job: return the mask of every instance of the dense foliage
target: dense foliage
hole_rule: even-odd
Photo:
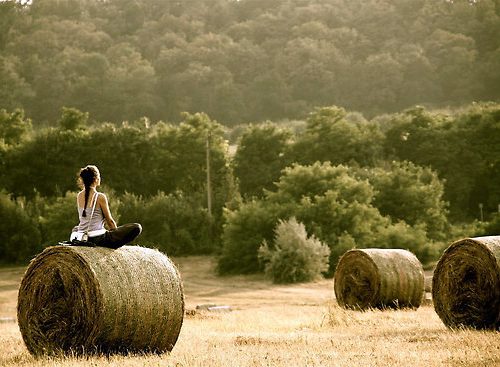
[[[428,168],[419,167],[410,162],[392,162],[386,166],[367,170],[360,170],[360,175],[367,177],[375,191],[374,204],[382,214],[391,217],[393,222],[403,221],[412,226],[420,226],[426,229],[429,238],[437,240],[445,239],[448,232],[447,211],[447,204],[443,199],[443,183],[433,171]]]
[[[64,108],[57,128],[34,130],[20,109],[10,113],[0,109],[0,187],[28,205],[21,207],[14,200],[8,206],[9,196],[1,197],[6,216],[13,216],[11,225],[9,220],[4,221],[2,235],[6,236],[0,248],[5,246],[5,261],[25,261],[24,250],[31,256],[40,248],[67,239],[78,218],[75,203],[77,170],[86,164],[97,164],[102,172],[103,191],[107,193],[113,214],[121,222],[140,222],[145,231],[141,239],[143,243],[175,255],[212,252],[219,247],[223,209],[236,195],[221,126],[200,113],[194,115],[184,114],[184,121],[177,125],[161,123],[151,124],[146,118],[118,127],[111,124],[87,126],[88,114],[72,108]],[[206,155],[210,156],[211,207],[208,211]],[[8,246],[19,247],[19,256],[10,255]],[[37,230],[37,235],[30,236],[33,227]]]
[[[418,103],[434,107],[463,104],[475,100],[498,100],[500,96],[500,5],[498,0],[379,0],[201,0],[179,1],[149,0],[34,0],[0,2],[0,108],[11,110],[21,106],[37,126],[54,122],[63,106],[71,106],[87,112],[98,121],[136,120],[144,115],[156,120],[176,121],[182,111],[203,111],[224,124],[301,117],[316,106],[338,105],[371,116],[385,112],[399,111]]]
[[[6,194],[0,191],[0,264],[8,264],[21,262],[25,262],[42,249],[41,242],[41,236],[35,218],[30,217],[23,207],[23,203],[14,201]]]
[[[445,185],[444,198],[449,202],[452,217],[462,219],[473,216],[478,219],[479,205],[482,204],[486,213],[497,211],[500,200],[500,189],[497,184],[500,177],[500,105],[493,103],[482,104],[475,103],[453,114],[430,112],[421,107],[416,107],[392,116],[388,122],[389,128],[386,134],[385,147],[388,155],[400,160],[408,160],[420,166],[429,166],[438,172]]]
[[[130,192],[142,195],[152,195],[160,191],[171,192],[181,188],[190,193],[206,191],[206,165],[207,139],[210,151],[212,179],[215,188],[214,199],[215,209],[220,213],[225,202],[225,191],[228,187],[227,149],[221,126],[211,120],[204,114],[186,115],[183,122],[178,125],[159,123],[152,126],[146,121],[140,120],[132,124],[126,124],[119,128],[109,124],[86,128],[68,130],[65,124],[58,128],[50,128],[39,131],[27,142],[8,148],[3,163],[5,169],[0,174],[6,190],[18,196],[32,197],[37,193],[46,196],[60,195],[75,188],[76,172],[79,167],[92,163],[97,164],[103,172],[103,182],[109,182],[118,193]],[[67,111],[63,111],[63,121]]]
[[[239,180],[239,186],[241,194],[245,197],[262,197],[265,190],[269,190],[274,188],[274,182],[278,181],[282,170],[290,163],[289,158],[285,154],[292,134],[288,129],[280,128],[274,124],[270,123],[250,126],[243,134],[238,143],[238,149],[234,158],[234,173]]]
[[[237,210],[229,213],[224,233],[222,254],[219,261],[219,271],[224,272],[252,272],[262,269],[262,265],[258,263],[258,249],[264,240],[271,245],[273,238],[273,229],[282,220],[287,220],[293,217],[305,225],[306,230],[330,247],[330,273],[332,273],[340,255],[352,247],[406,248],[412,251],[424,262],[431,260],[440,245],[433,246],[433,240],[429,238],[425,224],[408,225],[404,220],[412,220],[405,215],[400,218],[382,215],[376,206],[374,188],[367,180],[360,177],[355,169],[340,165],[334,166],[327,162],[308,166],[296,165],[286,168],[278,183],[276,191],[268,192],[262,200],[245,203]],[[444,211],[444,203],[441,203],[441,190],[429,191],[426,193],[432,197],[424,204],[413,200],[411,204],[416,207],[422,205],[420,211],[423,222],[440,207]],[[408,196],[417,184],[413,183],[400,188],[404,193],[403,198]],[[429,172],[433,179],[438,180],[434,173]],[[435,202],[439,204],[438,208],[432,207]]]
[[[194,194],[188,196],[180,191],[167,195],[161,192],[154,196],[146,199],[130,194],[126,194],[121,198],[117,212],[120,216],[120,221],[124,223],[139,222],[143,228],[143,232],[140,238],[140,243],[150,247],[157,248],[167,254],[176,256],[183,255],[212,253],[217,249],[218,241],[213,239],[218,237],[221,233],[212,233],[215,229],[207,212],[207,208],[199,204],[204,202],[203,198],[198,195]]]
[[[305,131],[297,137],[289,160],[303,164],[311,164],[317,161],[328,161],[334,164],[346,163],[373,166],[378,160],[383,159],[382,145],[385,137],[380,130],[379,125],[367,121],[362,118],[358,120],[349,117],[344,108],[333,106],[329,107],[318,108],[308,116]]]
[[[304,131],[296,134],[293,142],[282,143],[274,137],[266,123],[267,138],[258,139],[265,134],[254,127],[248,130],[240,140],[241,148],[236,153],[235,162],[245,162],[245,173],[235,169],[236,177],[246,184],[252,178],[261,185],[253,189],[273,189],[276,177],[268,173],[268,163],[276,166],[276,171],[293,162],[309,165],[317,161],[367,168],[380,166],[385,170],[391,168],[393,176],[377,177],[383,171],[378,171],[367,177],[378,191],[382,185],[385,190],[398,190],[397,186],[420,182],[421,187],[407,198],[413,203],[417,200],[425,201],[425,190],[436,190],[442,192],[444,201],[449,203],[450,218],[454,221],[467,221],[479,217],[479,205],[483,205],[484,219],[491,213],[497,211],[500,203],[500,189],[496,183],[500,181],[500,105],[496,103],[473,103],[465,107],[450,111],[431,111],[418,106],[397,113],[378,116],[369,121],[335,106],[319,108],[309,114]],[[386,202],[380,207],[383,213],[399,215],[390,210],[407,211],[415,210],[412,205],[404,203],[397,192],[378,195],[378,202]],[[428,224],[436,227],[434,234],[444,229],[443,217],[436,217]],[[439,183],[427,171],[418,167],[428,167],[438,174]],[[414,219],[408,223],[414,224],[421,211],[416,209]],[[401,166],[394,162],[407,161],[412,163]],[[437,212],[442,211],[442,207],[435,203]],[[271,150],[270,141],[276,145]]]
[[[410,249],[424,262],[436,259],[442,246],[455,236],[491,234],[497,229],[498,191],[495,184],[500,179],[497,129],[500,122],[500,105],[492,103],[475,103],[459,110],[435,112],[418,107],[366,121],[362,116],[335,106],[315,109],[298,131],[272,122],[250,125],[241,135],[234,158],[224,138],[224,128],[202,113],[184,115],[184,121],[177,125],[151,121],[145,118],[118,126],[107,123],[91,125],[89,115],[73,108],[63,108],[57,127],[35,130],[22,110],[0,111],[0,167],[1,189],[10,194],[2,199],[6,212],[17,218],[15,226],[4,222],[5,246],[20,246],[19,255],[7,255],[11,250],[4,248],[6,261],[21,261],[39,248],[67,238],[69,229],[76,223],[75,194],[75,172],[85,163],[96,163],[101,169],[105,186],[115,215],[120,222],[140,222],[144,228],[141,242],[175,255],[207,253],[220,253],[218,268],[221,273],[246,273],[264,270],[258,259],[258,250],[264,239],[272,249],[274,231],[279,222],[295,217],[304,224],[308,235],[313,235],[330,247],[330,273],[342,252],[353,247],[400,247]],[[207,156],[210,162],[211,206],[209,213],[207,194]],[[19,238],[21,233],[30,233],[29,238],[36,239],[36,245]],[[457,220],[472,225],[456,227]],[[482,225],[473,224],[474,219],[483,219]]]
[[[444,244],[458,236],[493,234],[499,229],[500,177],[500,4],[498,0],[367,0],[203,0],[181,1],[147,0],[10,0],[0,2],[0,205],[1,217],[0,262],[23,262],[43,247],[66,238],[75,221],[75,174],[80,167],[90,163],[99,165],[114,215],[121,222],[139,222],[144,226],[141,242],[175,255],[219,253],[219,273],[249,273],[265,269],[257,257],[262,242],[268,243],[268,261],[276,254],[275,228],[295,217],[304,226],[301,239],[313,236],[329,247],[329,273],[344,250],[354,247],[408,248],[424,262],[435,260]]]

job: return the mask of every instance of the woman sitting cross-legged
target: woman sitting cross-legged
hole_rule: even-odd
[[[83,190],[77,194],[77,206],[79,217],[79,224],[73,228],[73,233],[78,232],[85,232],[88,236],[88,241],[98,246],[107,247],[115,249],[129,243],[139,236],[142,230],[141,224],[135,223],[131,223],[122,225],[117,227],[116,223],[111,214],[107,198],[105,194],[97,191],[96,188],[100,185],[101,181],[100,173],[98,169],[95,165],[88,165],[80,170],[78,181]],[[108,229],[107,231],[104,225],[106,223]]]

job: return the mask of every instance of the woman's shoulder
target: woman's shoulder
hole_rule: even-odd
[[[97,192],[98,196],[98,200],[101,201],[107,201],[107,197],[105,193],[101,192]]]

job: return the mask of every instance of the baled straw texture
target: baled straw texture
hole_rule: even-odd
[[[418,259],[409,251],[397,249],[354,249],[345,253],[340,259],[335,272],[334,281],[334,288],[337,301],[341,307],[362,310],[372,308],[402,308],[406,307],[419,308],[424,294],[424,273],[422,265]]]
[[[156,250],[135,246],[125,246],[116,250],[100,247],[55,246],[47,248],[30,263],[20,285],[17,310],[19,327],[26,346],[33,355],[49,354],[140,353],[158,353],[171,350],[176,342],[183,322],[184,310],[183,289],[179,273],[168,257]]]
[[[432,294],[435,311],[447,327],[453,328],[460,327],[469,327],[479,329],[495,329],[500,330],[500,236],[491,236],[487,237],[467,238],[452,243],[443,253],[436,266],[433,277]]]

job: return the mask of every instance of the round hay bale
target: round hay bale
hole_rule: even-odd
[[[21,334],[28,349],[33,355],[52,354],[66,354],[159,353],[171,350],[176,342],[183,322],[184,308],[183,289],[179,273],[168,257],[156,250],[135,246],[125,246],[116,250],[100,247],[55,246],[47,248],[31,261],[21,282],[18,298],[17,315]]]
[[[500,236],[468,238],[454,242],[444,251],[435,268],[433,279],[432,293],[435,311],[447,327],[451,328],[462,327],[469,327],[479,329],[500,329]]]
[[[422,301],[424,293],[424,272],[420,261],[409,251],[397,249],[354,249],[345,253],[340,259],[335,272],[334,281],[334,289],[337,301],[341,307],[362,310],[372,308],[402,308],[407,307],[418,308]]]

